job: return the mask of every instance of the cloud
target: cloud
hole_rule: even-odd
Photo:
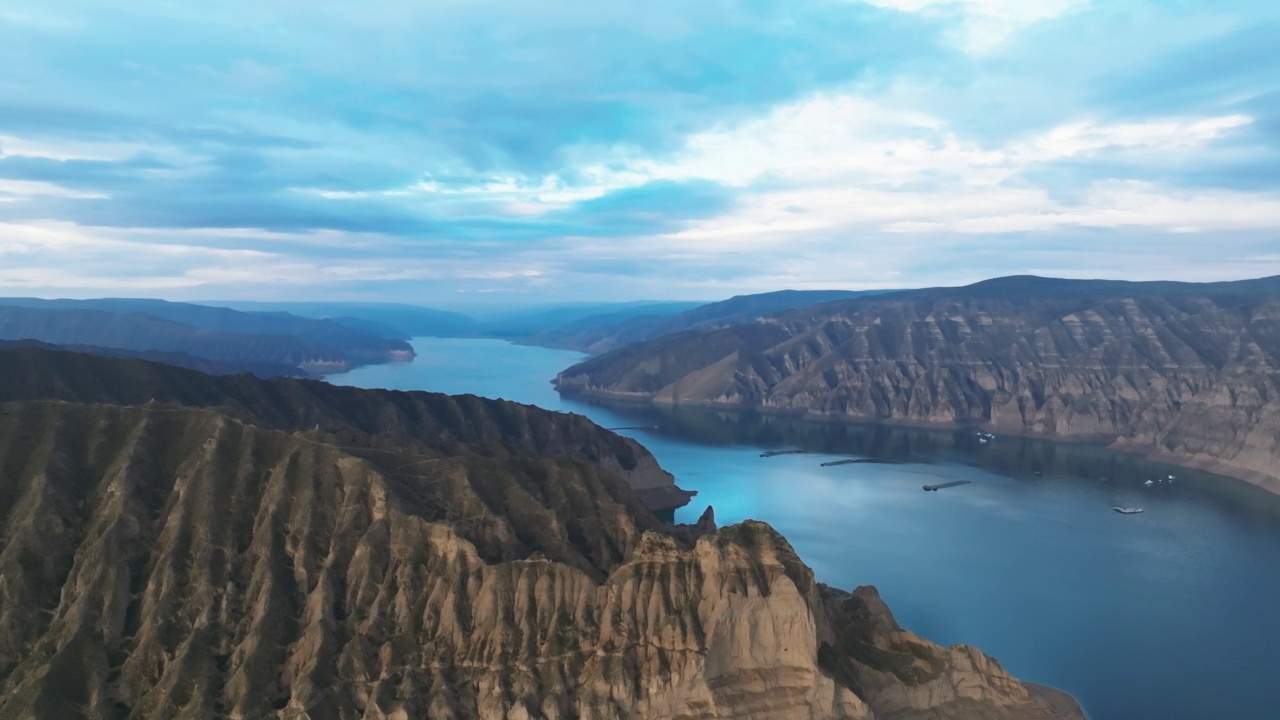
[[[1019,272],[1162,272],[1174,277],[1280,273],[1275,193],[1280,192],[1280,79],[1274,52],[1280,6],[1260,0],[1193,0],[1173,6],[1148,0],[899,0],[603,3],[569,0],[524,6],[485,0],[426,3],[392,0],[367,7],[317,0],[303,14],[291,0],[187,4],[143,0],[126,6],[68,0],[53,14],[38,0],[8,0],[0,15],[0,286],[55,294],[109,286],[184,297],[333,295],[417,301],[482,293],[553,298],[715,296],[785,287],[918,285]],[[1221,254],[1202,251],[1208,241],[1233,243]],[[1141,263],[1141,252],[1160,253],[1160,262]]]
[[[1059,17],[1086,4],[1090,0],[855,0],[879,7],[906,12],[946,16],[957,12],[963,19],[951,34],[957,43],[969,51],[981,53],[993,49],[1015,33],[1037,22]]]
[[[0,202],[16,202],[23,201],[38,197],[54,197],[70,199],[101,199],[106,196],[96,194],[79,192],[47,182],[24,180],[10,180],[0,179]]]

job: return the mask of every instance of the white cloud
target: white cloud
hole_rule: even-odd
[[[980,53],[992,50],[1013,34],[1038,22],[1059,17],[1081,6],[1088,4],[1089,0],[857,0],[874,6],[907,12],[937,14],[959,12],[963,18],[961,24],[953,34],[956,43],[970,52]]]
[[[100,199],[108,196],[97,193],[85,193],[42,181],[16,180],[0,179],[0,202],[15,202],[41,196],[66,198],[71,199]]]
[[[1150,121],[1114,124],[1080,121],[1062,124],[1038,135],[991,149],[959,137],[942,120],[921,113],[897,110],[854,94],[822,94],[776,108],[763,118],[694,135],[674,159],[663,162],[645,162],[632,165],[628,170],[647,179],[707,179],[741,187],[767,177],[806,183],[844,181],[875,186],[892,186],[950,177],[965,185],[999,184],[1034,163],[1086,156],[1109,150],[1149,150],[1167,152],[1199,147],[1254,121],[1248,116],[1237,114],[1216,117],[1158,118]]]
[[[894,109],[855,95],[819,95],[772,110],[766,117],[691,136],[682,152],[665,162],[637,162],[601,184],[617,184],[620,178],[711,180],[744,188],[740,209],[731,215],[700,221],[675,236],[715,245],[717,237],[741,245],[802,236],[826,229],[855,227],[892,232],[1000,233],[1045,230],[1067,226],[1112,227],[1131,226],[1176,231],[1274,226],[1280,223],[1274,197],[1234,191],[1184,193],[1145,183],[1107,180],[1081,185],[1082,197],[1070,204],[1023,180],[1026,172],[1043,163],[1115,153],[1165,159],[1191,158],[1206,145],[1254,121],[1246,115],[1159,118],[1129,123],[1071,122],[991,148],[959,137],[939,118]]]
[[[1023,162],[1051,160],[1091,154],[1097,151],[1114,148],[1158,148],[1167,150],[1195,147],[1219,138],[1231,131],[1252,123],[1254,118],[1240,114],[1201,118],[1165,118],[1144,122],[1101,125],[1090,122],[1078,122],[1061,125],[1027,142],[1014,144],[1010,151]]]
[[[95,160],[100,161],[121,160],[132,156],[145,149],[142,145],[119,142],[103,142],[63,140],[51,142],[16,137],[11,135],[0,135],[0,159],[15,157],[42,158],[60,161],[77,160]]]

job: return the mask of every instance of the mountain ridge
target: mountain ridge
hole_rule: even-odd
[[[724,300],[702,304],[674,315],[632,317],[617,319],[606,316],[594,316],[522,339],[525,344],[577,350],[595,355],[626,345],[678,332],[711,326],[718,326],[751,321],[761,315],[828,302],[879,293],[876,291],[850,291],[836,290],[814,291],[782,290],[773,292],[735,296]]]
[[[413,355],[412,347],[402,340],[378,337],[351,329],[329,320],[313,320],[278,314],[241,313],[235,310],[153,300],[111,299],[92,301],[48,300],[12,298],[0,300],[0,340],[34,340],[58,345],[113,348],[135,352],[158,352],[183,353],[215,362],[289,365],[311,373],[350,369],[354,364],[410,359]]]
[[[555,381],[560,391],[634,401],[742,408],[835,420],[846,419],[977,428],[1106,443],[1244,479],[1280,492],[1274,464],[1280,453],[1274,439],[1280,428],[1280,278],[1209,284],[1114,284],[1022,276],[961,288],[931,289],[834,302],[767,316],[754,323],[671,335],[593,358],[562,371]]]
[[[623,474],[592,448],[627,448],[622,439],[582,418],[496,400],[325,387],[323,382],[210,376],[152,363],[22,347],[0,352],[0,661],[0,718],[312,718],[316,720],[432,718],[635,718],[923,720],[1075,720],[1084,717],[1071,699],[1013,679],[994,661],[969,646],[942,648],[899,628],[872,588],[844,592],[820,585],[784,539],[762,522],[670,532],[639,502]],[[169,387],[168,397],[120,404]]]

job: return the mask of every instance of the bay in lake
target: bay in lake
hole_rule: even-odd
[[[940,643],[976,644],[1021,679],[1056,686],[1077,696],[1093,720],[1273,720],[1280,716],[1276,687],[1280,667],[1280,499],[1245,483],[1088,446],[1003,436],[983,445],[973,432],[921,430],[870,424],[817,423],[769,415],[586,402],[559,397],[548,380],[584,356],[577,353],[484,340],[417,338],[414,362],[361,368],[328,380],[354,386],[477,394],[586,415],[605,427],[655,426],[657,430],[623,430],[643,443],[682,486],[700,493],[676,518],[689,523],[710,503],[721,526],[750,517],[767,521],[784,534],[822,582],[846,589],[865,584],[877,586],[903,626]],[[925,494],[921,485],[969,479],[970,485]],[[885,462],[821,467],[820,462],[859,456]],[[763,450],[801,448],[807,453],[760,458]],[[1123,516],[1112,506],[1142,506],[1143,515]]]

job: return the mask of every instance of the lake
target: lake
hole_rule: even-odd
[[[1090,446],[1002,436],[983,444],[972,431],[922,430],[871,424],[810,422],[770,415],[580,401],[559,397],[548,381],[584,355],[483,339],[413,339],[418,356],[412,363],[365,367],[327,379],[341,385],[478,394],[586,415],[605,427],[656,426],[656,430],[622,431],[643,443],[682,486],[700,493],[676,518],[691,523],[710,503],[721,526],[751,517],[768,522],[785,535],[821,582],[847,589],[868,584],[877,586],[902,625],[938,643],[972,643],[999,660],[1015,677],[1068,690],[1080,700],[1093,720],[1273,720],[1280,716],[1275,688],[1280,669],[1280,498],[1245,483]],[[821,468],[820,463],[850,456],[883,461]],[[926,493],[920,486],[965,479],[972,484]],[[760,458],[764,449],[805,449],[806,453]],[[1141,515],[1119,515],[1112,506],[1141,506]]]

